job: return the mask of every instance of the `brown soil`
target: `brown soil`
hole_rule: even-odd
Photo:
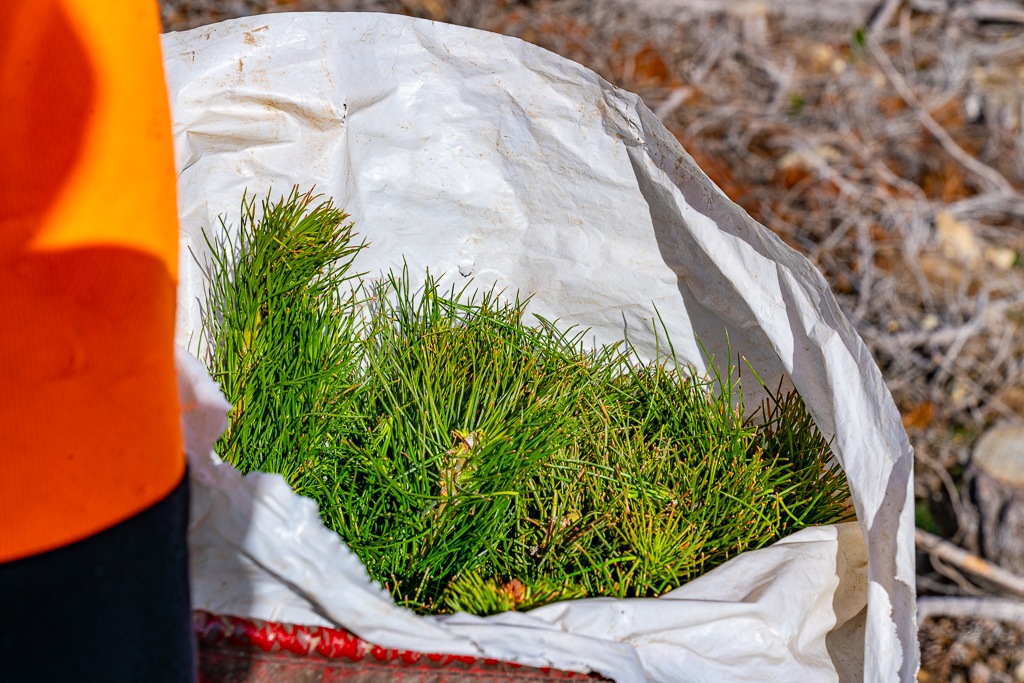
[[[922,669],[917,679],[922,683],[1019,683],[1024,681],[1024,627],[981,618],[953,618],[926,619],[920,626]]]

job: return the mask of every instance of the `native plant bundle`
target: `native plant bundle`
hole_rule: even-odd
[[[594,350],[584,346],[584,333],[541,318],[526,320],[526,301],[506,298],[494,291],[441,291],[433,279],[411,282],[407,270],[371,284],[351,269],[361,248],[343,211],[295,190],[277,202],[243,199],[239,238],[207,237],[214,255],[203,319],[209,369],[234,407],[217,452],[242,471],[280,472],[297,492],[317,500],[324,523],[336,531],[398,603],[425,614],[458,610],[486,614],[584,596],[657,597],[748,549],[760,548],[804,527],[849,519],[847,483],[799,396],[779,392],[744,420],[734,374],[703,376],[676,360],[667,336],[661,359],[643,360],[627,342]]]

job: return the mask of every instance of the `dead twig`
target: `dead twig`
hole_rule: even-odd
[[[939,574],[954,582],[960,589],[963,594],[978,597],[983,597],[988,595],[988,593],[975,585],[953,566],[945,565],[937,556],[933,555],[930,557],[933,567],[937,570]]]
[[[1014,600],[995,598],[925,596],[917,599],[918,617],[919,622],[931,617],[939,616],[958,617],[976,617],[992,619],[1004,622],[1024,623],[1024,603]]]
[[[933,470],[943,483],[957,518],[957,531],[954,537],[954,543],[959,542],[967,528],[967,515],[964,509],[954,482],[947,469],[922,450],[916,450],[916,456],[918,460]]]
[[[874,36],[869,34],[865,42],[867,48],[899,95],[914,112],[920,122],[940,143],[945,150],[967,169],[982,179],[990,190],[1009,197],[1020,197],[1014,187],[1001,173],[972,156],[959,145],[940,124],[936,122],[923,106],[881,48]]]
[[[917,574],[916,580],[918,591],[925,590],[949,596],[962,596],[966,593],[957,586],[935,579],[930,576]]]
[[[891,22],[894,15],[901,5],[903,0],[884,0],[876,11],[869,24],[869,29],[873,34],[887,27]]]
[[[660,120],[664,120],[684,103],[690,97],[693,92],[693,88],[684,86],[673,89],[665,100],[656,106],[653,113]]]
[[[988,21],[1024,24],[1024,10],[1019,3],[1002,1],[984,1],[972,4],[967,10],[970,17],[976,21]]]
[[[1024,217],[1024,197],[1019,194],[1005,195],[998,192],[987,192],[969,197],[946,205],[944,209],[955,216],[960,217],[971,217],[978,218],[1003,214]]]
[[[935,557],[956,567],[981,578],[1004,592],[1024,597],[1024,578],[1017,575],[987,561],[935,535],[920,529],[915,529],[915,540],[917,547]]]

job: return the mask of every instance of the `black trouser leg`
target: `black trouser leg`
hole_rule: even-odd
[[[191,625],[186,534],[188,522],[189,493],[187,476],[168,497],[134,517],[89,538],[55,550],[0,565],[0,679],[11,682],[76,681],[189,683],[196,680],[195,643]]]

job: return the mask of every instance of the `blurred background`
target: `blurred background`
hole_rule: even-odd
[[[918,588],[928,615],[921,622],[922,681],[1024,681],[1024,486],[1024,48],[1024,1],[964,0],[158,0],[165,31],[179,31],[237,17],[280,11],[379,11],[454,23],[518,37],[588,66],[610,82],[638,94],[726,194],[819,267],[881,367],[916,451],[915,492],[918,533]]]

